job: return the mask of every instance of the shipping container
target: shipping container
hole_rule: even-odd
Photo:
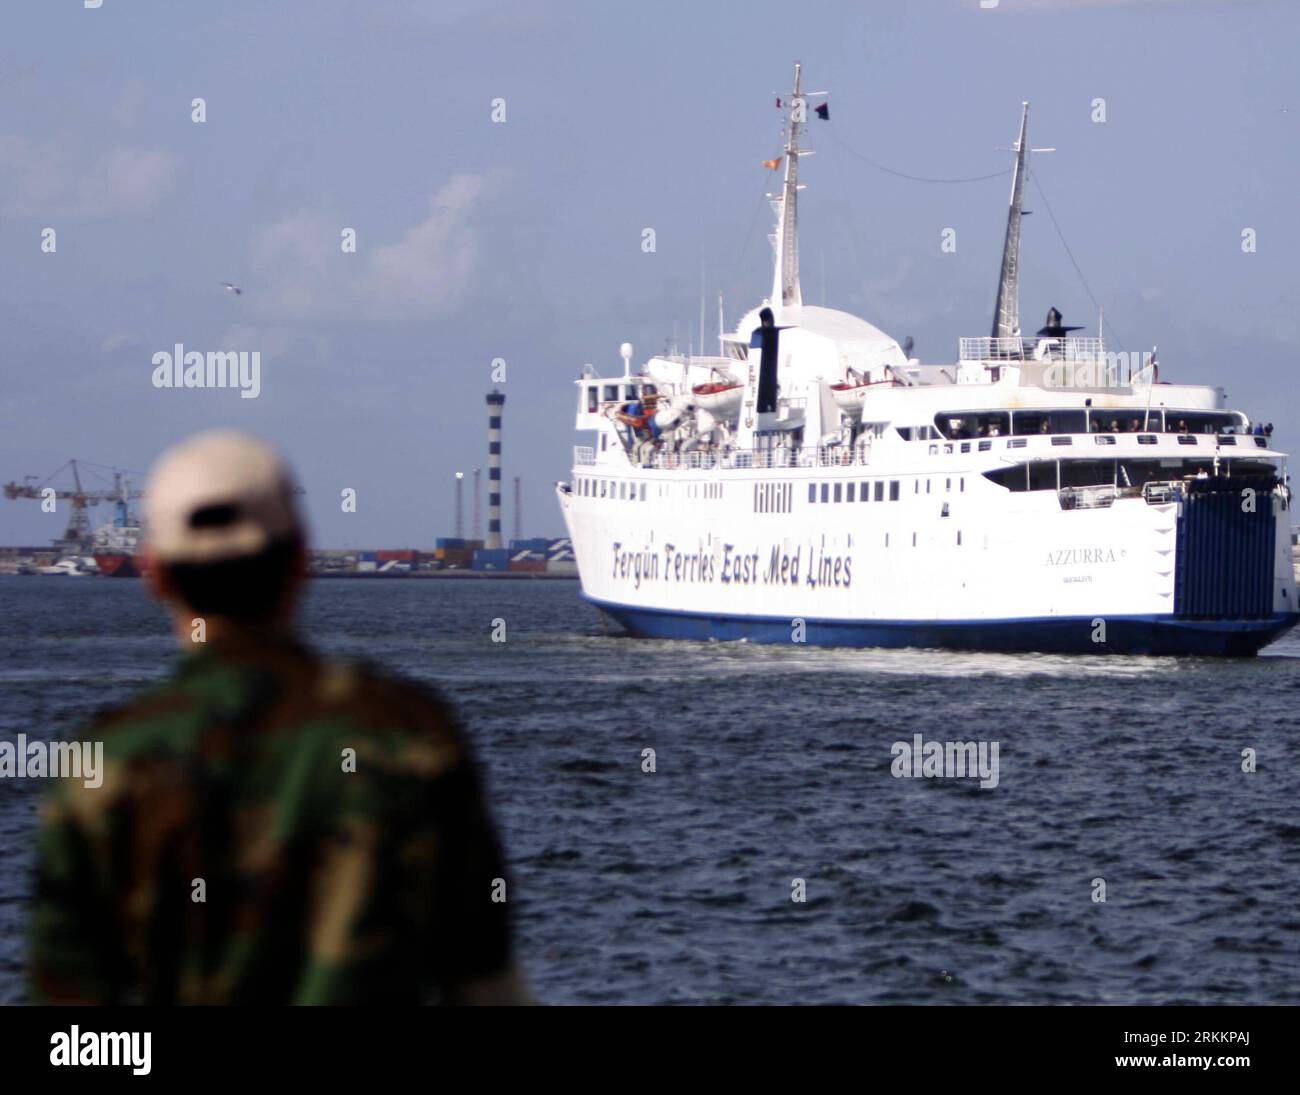
[[[512,572],[545,572],[547,567],[546,562],[544,558],[528,558],[526,559],[512,559],[509,564],[509,570]]]
[[[444,537],[438,537],[435,542],[436,549],[450,548],[455,549],[465,548],[467,544],[464,538]]]
[[[407,549],[395,549],[393,550],[380,550],[376,552],[377,561],[381,562],[396,561],[411,563],[415,561],[417,554],[415,550]]]
[[[473,569],[478,570],[507,570],[509,565],[509,553],[507,549],[479,549],[474,552],[473,559]]]

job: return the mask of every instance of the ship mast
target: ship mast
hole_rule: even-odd
[[[1027,142],[1027,129],[1029,101],[1022,102],[1022,118],[1017,142],[1011,150],[1016,153],[1006,234],[992,332],[993,337],[1019,338],[1020,334],[1018,280],[1022,218],[1030,213],[1022,208],[1023,192],[1028,169],[1028,154],[1055,152],[1056,148],[1030,148]]]
[[[776,256],[771,301],[777,307],[797,307],[802,305],[799,274],[797,206],[799,157],[812,154],[811,150],[800,149],[800,136],[806,119],[808,98],[825,96],[825,92],[803,93],[801,78],[801,63],[795,63],[794,91],[785,102],[787,109],[785,123],[786,142],[784,148],[785,169],[783,190],[779,197],[773,196],[773,209],[777,216],[776,232],[771,238]]]
[[[1018,301],[1018,270],[1020,247],[1023,191],[1026,173],[1028,147],[1027,142],[1027,126],[1029,103],[1024,101],[1018,140],[1013,149],[1016,153],[1007,226],[992,331],[992,337],[1016,338],[1020,336]]]

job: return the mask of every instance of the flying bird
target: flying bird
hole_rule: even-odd
[[[242,295],[242,289],[238,286],[230,282],[226,282],[222,284],[226,290],[235,294],[236,295]]]

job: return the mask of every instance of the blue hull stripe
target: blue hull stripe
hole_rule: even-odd
[[[1094,617],[1052,617],[937,621],[805,619],[805,642],[817,646],[938,648],[973,651],[1238,656],[1250,656],[1300,622],[1300,613],[1281,613],[1258,619],[1188,619],[1170,615],[1105,616],[1105,642],[1094,642]],[[793,631],[791,618],[711,614],[634,606],[602,601],[584,593],[583,597],[636,637],[791,643]]]

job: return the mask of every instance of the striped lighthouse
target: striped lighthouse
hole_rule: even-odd
[[[498,549],[502,546],[501,529],[501,427],[505,394],[495,390],[486,395],[489,415],[488,424],[489,453],[488,458],[488,528],[485,545],[486,549]]]

